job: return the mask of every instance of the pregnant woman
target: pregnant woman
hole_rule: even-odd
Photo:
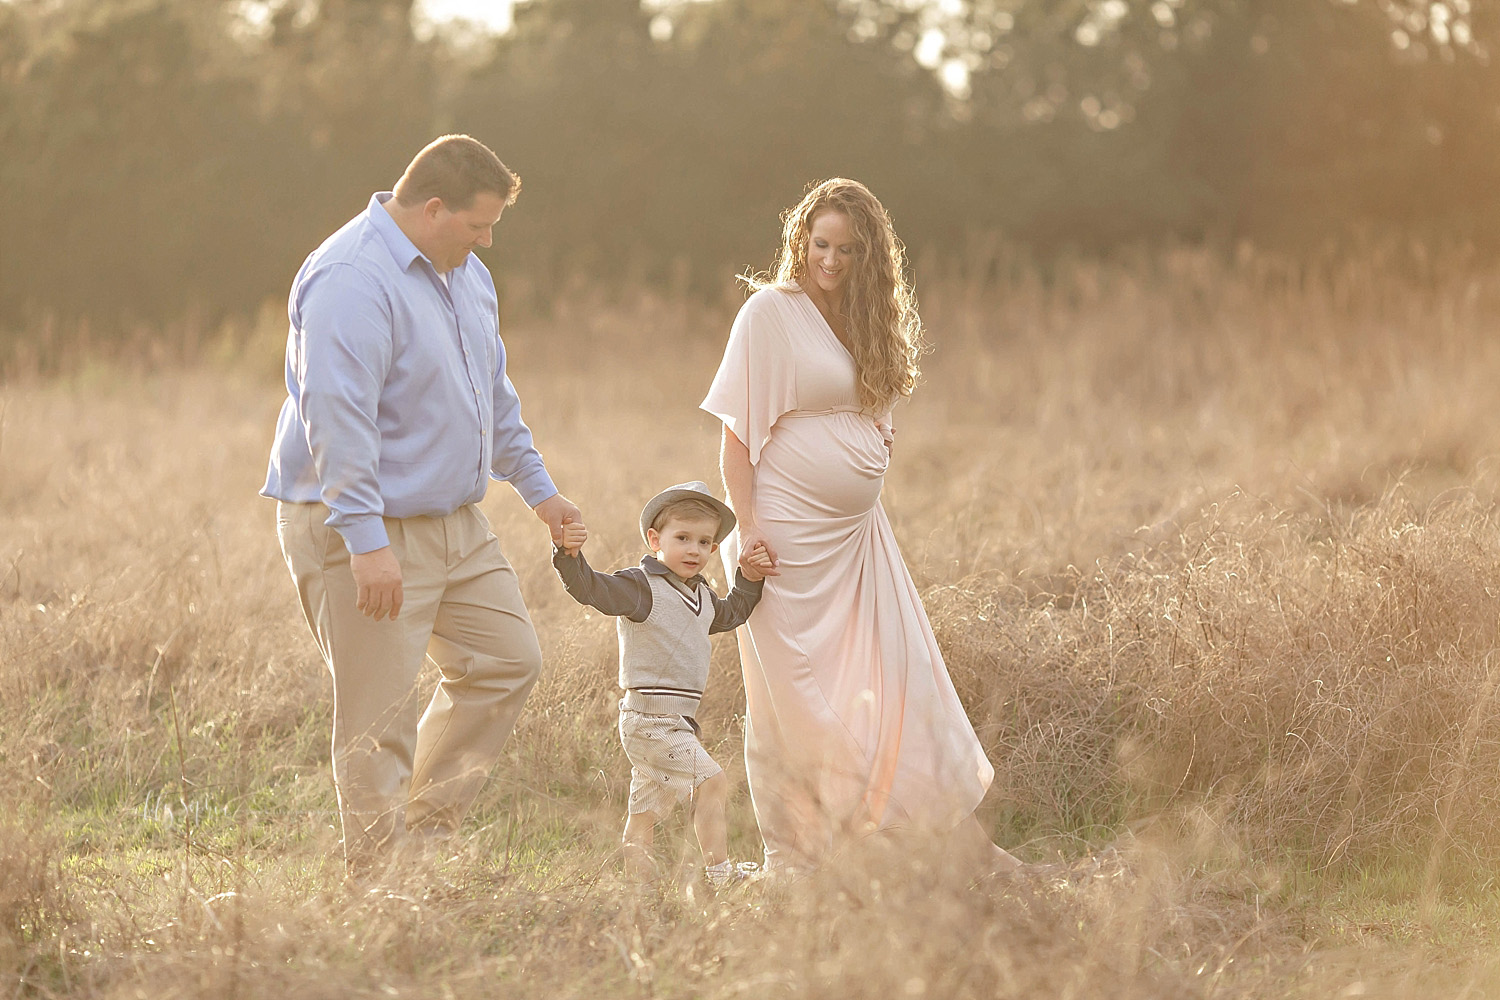
[[[955,833],[983,848],[991,868],[1006,872],[1020,863],[990,841],[973,814],[994,775],[954,688],[879,498],[893,443],[891,407],[914,388],[922,328],[906,278],[903,249],[880,202],[859,182],[837,178],[816,185],[785,217],[782,245],[771,273],[749,280],[754,290],[736,317],[720,367],[701,406],[723,422],[721,470],[739,529],[723,546],[726,568],[763,544],[774,563],[759,606],[739,635],[747,701],[747,773],[769,870],[813,868],[849,836],[896,827]]]

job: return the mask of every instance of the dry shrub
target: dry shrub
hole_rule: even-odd
[[[1022,590],[944,589],[928,594],[933,615],[1007,778],[1004,797],[1048,826],[1075,829],[1107,803],[1116,822],[1204,804],[1248,846],[1261,854],[1303,855],[1314,867],[1401,850],[1425,853],[1459,845],[1477,861],[1492,862],[1500,851],[1496,806],[1500,790],[1500,745],[1485,737],[1500,721],[1495,694],[1500,593],[1492,581],[1500,540],[1489,506],[1464,493],[1419,511],[1395,492],[1378,504],[1347,514],[1291,514],[1259,498],[1233,495],[1184,525],[1177,536],[1101,565],[1065,594],[1028,597]]]
[[[1493,742],[1476,738],[1500,720],[1493,698],[1500,597],[1491,585],[1498,540],[1488,507],[1465,497],[1418,512],[1396,494],[1374,506],[1328,520],[1279,514],[1259,501],[1241,500],[1242,512],[1220,509],[1183,539],[1169,564],[1158,555],[1130,568],[1128,579],[1154,583],[1142,605],[1110,604],[1124,614],[1107,622],[1119,633],[1134,625],[1143,641],[1142,689],[1151,707],[1139,730],[1142,761],[1155,754],[1156,785],[1210,795],[1222,787],[1232,801],[1226,816],[1260,849],[1302,849],[1316,865],[1335,863],[1348,853],[1370,856],[1400,846],[1423,853],[1453,837],[1488,861],[1500,846],[1494,822],[1499,759]],[[1118,591],[1123,581],[1099,579],[1100,585]]]
[[[274,888],[195,896],[147,934],[100,935],[106,959],[90,969],[100,996],[283,996],[291,1000],[335,996],[578,997],[606,996],[811,998],[824,996],[986,998],[1027,998],[1041,995],[1184,999],[1204,996],[1208,980],[1197,971],[1224,962],[1226,925],[1240,932],[1239,944],[1275,933],[1247,902],[1206,908],[1183,879],[1082,879],[1067,887],[1044,880],[974,884],[949,858],[907,844],[866,843],[814,877],[793,883],[753,883],[714,896],[693,880],[632,887],[613,873],[564,863],[542,878],[529,872],[507,877],[481,866],[416,866],[369,889],[299,896]],[[1196,964],[1162,960],[1163,953],[1184,956]]]
[[[77,904],[62,874],[62,853],[56,838],[19,824],[12,818],[0,825],[0,970],[36,969],[39,964],[54,966],[56,956],[47,955],[49,947],[79,919]],[[46,968],[40,973],[44,978],[52,969]]]

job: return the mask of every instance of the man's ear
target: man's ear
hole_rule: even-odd
[[[422,209],[424,217],[431,221],[435,221],[440,211],[446,207],[443,201],[440,197],[434,196],[425,202]]]
[[[653,528],[648,528],[646,534],[646,538],[649,548],[653,551],[660,551],[660,535],[657,529]]]

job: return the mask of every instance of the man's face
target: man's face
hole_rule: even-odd
[[[505,207],[505,199],[494,192],[479,192],[467,208],[452,212],[438,199],[432,199],[425,208],[424,216],[428,224],[427,246],[422,248],[439,273],[448,272],[461,265],[474,248],[491,246],[493,228],[498,222]]]

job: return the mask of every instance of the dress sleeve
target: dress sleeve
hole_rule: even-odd
[[[772,427],[780,416],[796,408],[794,359],[784,316],[770,297],[785,294],[773,289],[765,289],[751,296],[737,314],[718,370],[700,407],[719,418],[748,448],[751,465],[757,464]]]

